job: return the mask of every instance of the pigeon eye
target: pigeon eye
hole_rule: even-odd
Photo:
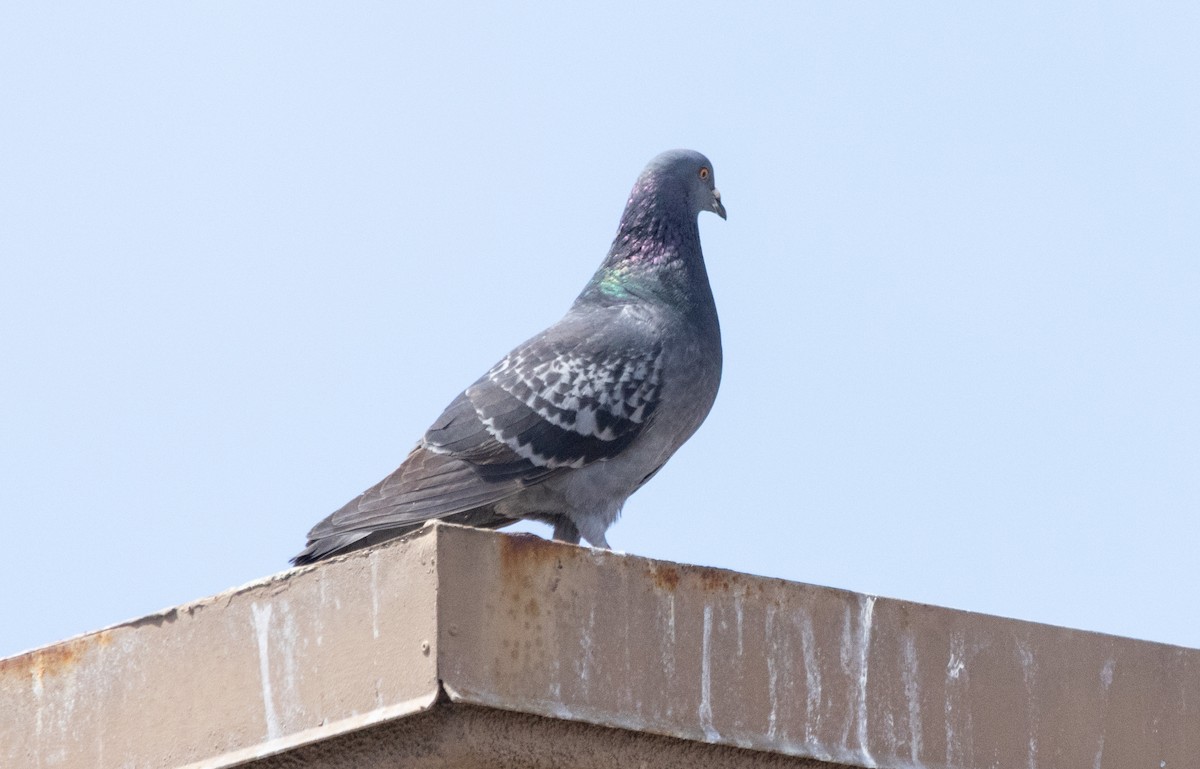
[[[699,171],[699,178],[702,180],[707,180],[710,175],[710,169],[706,167],[701,167]]]

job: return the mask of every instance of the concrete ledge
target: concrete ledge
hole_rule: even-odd
[[[254,762],[255,769],[360,769],[364,767],[403,767],[407,769],[503,769],[556,769],[563,766],[573,769],[698,769],[705,766],[726,769],[836,769],[835,765],[777,754],[707,744],[639,732],[595,726],[586,723],[468,705],[444,703],[430,711],[307,745]]]
[[[201,601],[0,662],[0,767],[448,766],[816,766],[1170,768],[1200,767],[1200,651],[991,617],[712,569],[679,565],[499,533],[439,525],[383,547],[295,570]]]

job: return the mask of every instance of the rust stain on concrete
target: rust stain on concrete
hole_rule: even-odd
[[[718,592],[725,593],[729,591],[730,587],[729,573],[725,571],[716,569],[700,569],[699,572],[701,588],[706,592]]]
[[[580,549],[544,539],[533,534],[516,534],[505,537],[499,549],[499,572],[500,582],[508,593],[522,595],[533,590],[535,584],[549,573],[561,574],[564,558],[576,557]],[[525,613],[529,616],[536,616],[540,611],[536,604],[532,607],[526,606]],[[554,578],[548,587],[552,593],[558,589],[558,580]]]
[[[678,587],[680,580],[680,570],[673,565],[654,564],[650,570],[650,574],[655,583],[658,587],[668,591],[673,591]]]
[[[10,658],[0,659],[0,677],[7,677],[11,676],[26,677],[32,676],[40,679],[46,676],[57,676],[74,670],[91,652],[111,644],[111,631],[104,630]]]
[[[516,568],[525,570],[543,563],[551,563],[556,561],[562,556],[562,545],[555,543],[532,534],[516,534],[506,536],[502,542],[500,552],[502,565],[506,571]]]

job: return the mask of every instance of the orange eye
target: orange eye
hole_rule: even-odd
[[[706,167],[701,167],[699,171],[699,176],[701,180],[707,180],[710,175],[710,169]]]

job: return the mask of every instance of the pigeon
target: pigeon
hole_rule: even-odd
[[[527,518],[550,524],[556,540],[608,549],[606,533],[630,495],[650,480],[704,421],[716,398],[723,365],[718,317],[701,250],[697,215],[707,211],[726,217],[710,161],[697,151],[671,150],[654,157],[636,179],[608,255],[562,319],[514,349],[450,403],[396,471],[311,528],[306,548],[291,560],[298,566],[397,537],[435,519],[493,529]]]

